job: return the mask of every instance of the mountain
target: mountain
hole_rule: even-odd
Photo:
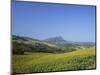
[[[13,35],[12,38],[12,42],[13,46],[12,44],[13,48],[13,53],[15,54],[19,54],[25,52],[41,52],[54,53],[61,53],[62,51],[58,46],[45,42],[40,40],[27,37],[19,36]]]
[[[43,40],[44,41],[48,43],[56,45],[62,49],[67,51],[70,50],[82,48],[83,49],[84,48],[95,47],[95,43],[93,42],[78,42],[68,41],[64,40],[62,36],[56,36],[58,37],[53,37]]]
[[[56,36],[58,37],[53,37],[43,40],[43,41],[54,44],[67,44],[69,42],[65,40],[64,40],[62,36]]]
[[[80,48],[87,48],[95,46],[95,43],[91,42],[72,42],[64,40],[63,37],[59,36],[50,38],[44,40],[40,40],[28,37],[21,36],[15,35],[12,36],[12,41],[13,51],[16,55],[17,52],[19,55],[20,51],[21,53],[26,52],[42,52],[55,53],[59,53],[72,51],[76,50]]]
[[[53,47],[57,47],[57,46],[43,41],[41,40],[36,39],[28,37],[21,36],[13,35],[12,38],[13,41],[24,43],[28,44],[32,44],[39,43],[47,45]]]

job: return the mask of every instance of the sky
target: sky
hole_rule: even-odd
[[[12,4],[12,34],[15,35],[26,36],[42,40],[42,39],[46,39],[51,37],[62,36],[65,40],[70,41],[74,41],[79,42],[77,41],[86,42],[95,42],[95,13],[96,7],[94,6],[79,5],[63,4],[55,4],[45,3],[27,2],[15,2],[15,0]]]

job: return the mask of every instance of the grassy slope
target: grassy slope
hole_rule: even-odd
[[[48,53],[33,53],[25,55],[14,55],[13,58],[13,72],[16,73],[23,73],[38,72],[45,72],[56,71],[71,70],[87,69],[94,69],[95,67],[95,49],[93,48],[88,48],[90,49],[80,50],[79,50],[67,53],[56,54]]]

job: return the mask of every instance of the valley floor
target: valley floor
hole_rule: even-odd
[[[77,70],[81,70],[94,69],[96,68],[96,61],[95,48],[87,48],[87,49],[72,51],[74,52],[61,53],[57,54],[49,53],[40,53],[42,52],[38,53],[40,52],[36,53],[27,53],[23,55],[13,55],[12,60],[12,67],[13,73],[31,73],[42,72],[46,72],[61,71]]]

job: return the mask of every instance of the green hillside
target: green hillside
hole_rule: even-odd
[[[96,44],[89,42],[80,42],[82,43],[78,42],[79,43],[72,42],[74,43],[70,42],[69,42],[65,40],[61,37],[51,38],[53,39],[48,39],[48,41],[46,40],[47,41],[41,40],[40,40],[28,37],[22,36],[13,35],[12,38],[13,53],[14,54],[24,54],[26,52],[39,52],[54,53],[61,53],[74,51],[78,49],[83,49],[91,47],[92,47]]]
[[[61,46],[61,44],[59,45],[51,44],[51,43],[40,40],[35,39],[28,37],[19,36],[13,35],[12,40],[13,50],[13,54],[24,54],[26,52],[40,52],[53,53],[59,53],[68,52],[76,50],[74,46],[74,45],[69,44],[67,45]]]
[[[12,62],[13,66],[12,64],[13,68],[13,73],[27,73],[42,72],[50,72],[55,71],[74,70],[81,70],[86,69],[84,70],[89,69],[94,69],[96,68],[95,53],[95,48],[87,48],[82,50],[80,50],[82,49],[71,52],[57,54],[49,53],[37,52],[33,53],[27,52],[23,55],[13,55]]]

